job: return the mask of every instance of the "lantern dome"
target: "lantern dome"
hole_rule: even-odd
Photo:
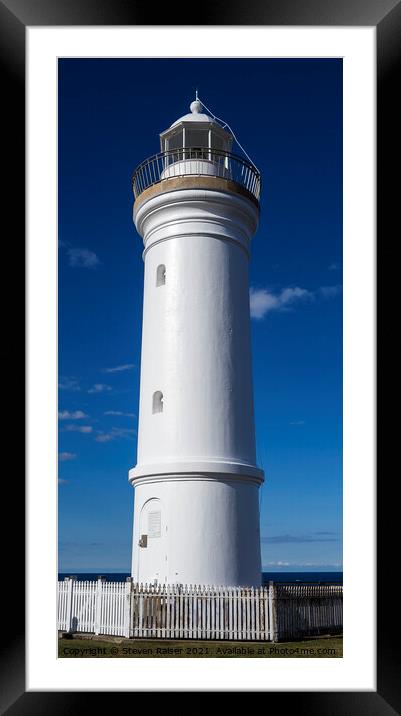
[[[172,128],[181,122],[205,122],[212,123],[219,126],[215,119],[208,115],[202,112],[203,106],[199,100],[194,100],[190,105],[190,112],[175,121],[171,126]]]

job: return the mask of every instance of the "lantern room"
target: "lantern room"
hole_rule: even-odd
[[[233,138],[231,134],[224,129],[211,117],[203,112],[203,106],[199,100],[194,100],[190,106],[190,112],[177,120],[166,130],[160,134],[161,151],[171,153],[173,162],[179,159],[188,159],[199,158],[213,161],[213,153],[216,157],[219,152],[227,153],[231,151]],[[176,158],[173,157],[176,152]]]

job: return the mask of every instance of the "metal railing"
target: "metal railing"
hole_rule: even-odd
[[[208,176],[228,179],[242,186],[258,201],[260,196],[261,179],[260,174],[250,162],[236,155],[224,151],[207,148],[179,148],[159,153],[147,159],[140,164],[135,171],[132,178],[133,193],[136,198],[147,188],[163,180],[185,176]]]

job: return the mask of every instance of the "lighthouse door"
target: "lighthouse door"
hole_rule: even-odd
[[[157,498],[151,498],[142,506],[140,521],[139,560],[139,568],[138,581],[145,583],[152,583],[156,580],[160,583],[164,583],[167,565],[165,551],[165,528],[163,517],[162,502]]]

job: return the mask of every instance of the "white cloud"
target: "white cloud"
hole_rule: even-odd
[[[316,542],[337,542],[339,541],[338,537],[334,536],[321,535],[315,536],[314,534],[296,535],[284,534],[267,537],[269,536],[263,537],[261,539],[262,543],[279,544],[296,544]]]
[[[132,435],[136,435],[136,430],[133,428],[117,428],[113,427],[112,429],[112,433],[117,437],[129,437]]]
[[[111,386],[103,384],[95,384],[92,388],[88,390],[89,395],[90,394],[95,394],[110,391],[112,390]]]
[[[111,441],[115,438],[110,434],[104,433],[100,433],[100,434],[96,436],[95,440],[98,442],[102,442],[102,443]]]
[[[313,299],[313,293],[303,288],[296,287],[294,288],[284,288],[279,296],[280,307],[286,306],[300,300],[309,300]]]
[[[278,308],[278,298],[264,289],[257,290],[252,288],[250,290],[250,308],[251,318],[262,319],[267,312]]]
[[[104,415],[113,416],[136,417],[137,416],[133,413],[112,410],[104,412]]]
[[[63,462],[75,459],[78,456],[74,453],[68,452],[63,452],[59,453],[59,460]]]
[[[69,483],[69,481],[61,478],[58,479],[58,484],[61,485],[65,485]]]
[[[257,319],[262,319],[270,311],[277,311],[284,310],[296,302],[308,300],[313,300],[313,293],[305,289],[298,287],[293,288],[289,287],[284,289],[278,294],[274,294],[265,289],[255,289],[251,287],[250,292],[250,309],[251,317]]]
[[[69,258],[69,264],[71,267],[94,268],[101,262],[95,253],[87,249],[83,248],[70,248],[66,251]]]
[[[67,377],[65,376],[60,378],[58,385],[59,389],[66,390],[77,391],[81,390],[77,379],[73,377]]]
[[[316,568],[342,568],[342,564],[340,563],[332,563],[326,564],[328,563],[314,562],[305,562],[303,563],[297,563],[293,566]]]
[[[338,296],[342,291],[342,286],[340,285],[337,285],[333,286],[324,286],[319,288],[317,292],[319,294],[324,298],[327,299],[334,298]]]
[[[306,424],[304,420],[299,420],[297,421],[292,421],[288,424],[293,425],[294,425],[298,426]]]
[[[69,425],[68,424],[65,428],[66,431],[72,431],[79,432],[85,434],[90,434],[93,430],[92,426],[84,425],[86,426],[81,426],[73,424]]]
[[[132,439],[133,436],[136,435],[136,430],[129,428],[120,428],[112,427],[111,431],[107,432],[101,432],[94,438],[98,442],[109,442],[116,439],[123,438]]]
[[[111,368],[104,369],[106,373],[113,373],[120,372],[128,370],[135,368],[135,364],[129,363],[131,364],[125,364]]]
[[[83,419],[89,417],[84,412],[80,410],[72,411],[72,412],[65,410],[61,411],[59,411],[58,416],[59,420],[76,420]]]
[[[336,297],[342,292],[342,285],[334,286],[323,286],[314,291],[310,291],[306,289],[298,287],[289,287],[282,289],[280,293],[275,294],[266,289],[260,289],[250,288],[250,310],[251,318],[258,319],[263,319],[268,312],[275,311],[286,311],[291,309],[291,307],[298,303],[315,300],[316,298],[331,299]]]
[[[264,571],[270,567],[282,567],[303,568],[326,569],[328,568],[336,570],[337,569],[342,569],[342,563],[330,563],[330,564],[319,562],[297,562],[275,561],[270,561],[263,564]]]

